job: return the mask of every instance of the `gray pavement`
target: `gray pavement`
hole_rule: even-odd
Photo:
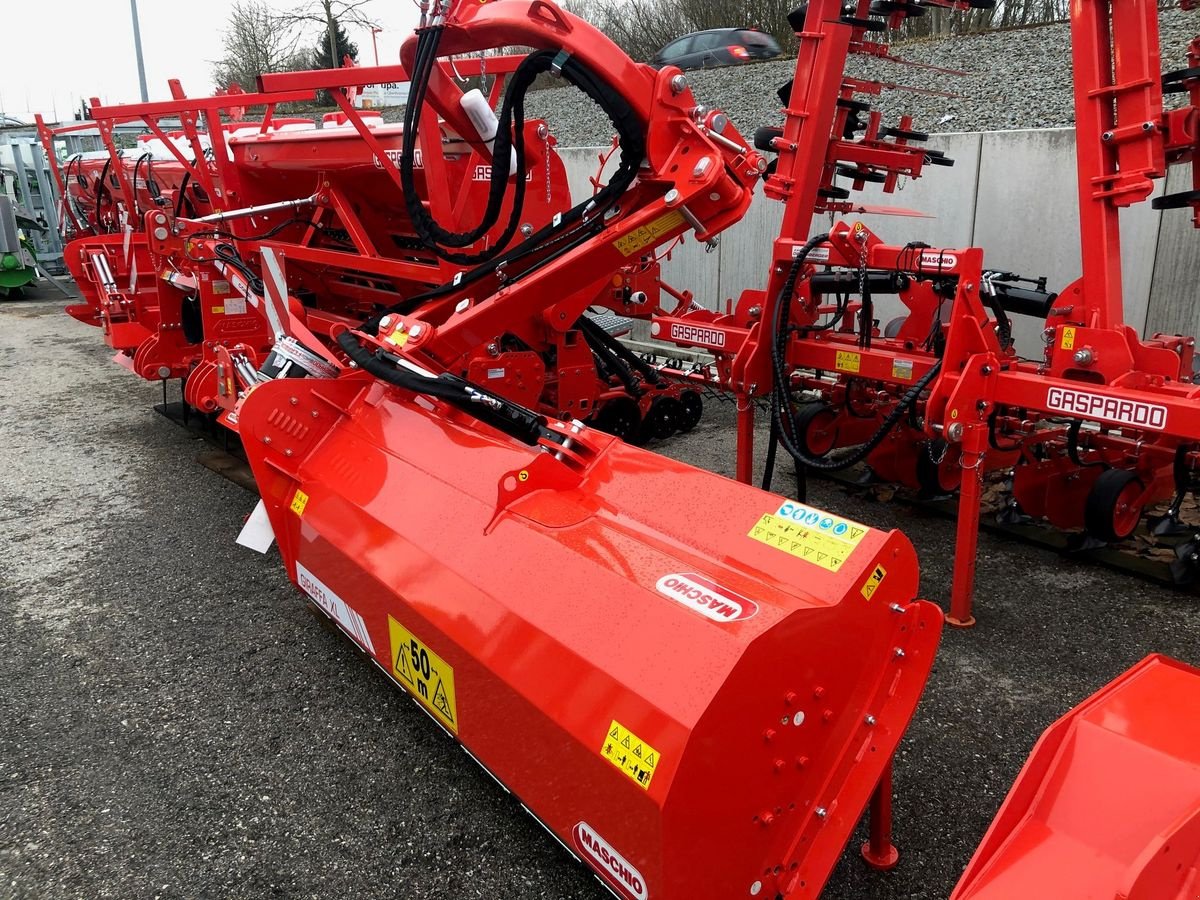
[[[43,290],[39,299],[0,303],[0,853],[0,898],[561,898],[596,900],[610,896],[407,699],[309,611],[283,573],[277,554],[258,556],[233,544],[255,497],[194,463],[203,445],[152,411],[160,391],[113,365],[98,333],[64,316],[61,301]],[[929,689],[899,755],[896,839],[904,855],[896,872],[873,874],[848,852],[824,895],[829,900],[946,898],[1038,734],[1067,709],[1151,651],[1200,664],[1200,607],[1194,597],[985,534],[979,558],[979,629],[946,634]],[[907,533],[921,554],[925,595],[945,603],[953,559],[953,523],[901,505],[875,503],[818,481],[812,499],[847,516]],[[730,408],[711,404],[705,424],[662,448],[669,454],[729,474],[733,448]]]

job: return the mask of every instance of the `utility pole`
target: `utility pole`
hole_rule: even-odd
[[[148,95],[144,64],[137,6],[137,0],[130,0],[133,28],[133,32],[140,87],[141,99],[143,103],[148,102]]]

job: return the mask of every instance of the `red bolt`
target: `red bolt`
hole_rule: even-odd
[[[817,687],[814,691],[814,696],[817,700],[824,696],[825,690],[823,687]]]
[[[777,732],[773,729],[768,729],[763,733],[764,741],[769,742],[775,738]]]
[[[795,760],[796,767],[799,769],[803,769],[808,765],[809,759],[807,756],[798,756]]]
[[[822,717],[823,721],[828,722],[832,720],[833,716],[833,710],[827,709],[823,711]]]
[[[797,695],[793,692],[788,692],[785,696],[785,705],[790,706],[794,705],[797,699]]]
[[[786,765],[785,761],[781,759],[776,759],[774,763],[774,769],[777,775],[785,769]]]
[[[773,823],[775,816],[769,812],[764,812],[760,817],[760,822],[765,827],[769,827]]]

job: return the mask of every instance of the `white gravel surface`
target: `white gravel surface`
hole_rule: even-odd
[[[893,89],[870,101],[884,114],[884,124],[895,124],[901,114],[913,114],[917,129],[934,132],[956,132],[1058,127],[1074,125],[1070,28],[1064,23],[1038,27],[894,44],[893,54],[911,62],[968,72],[964,77],[863,57],[851,57],[848,75],[961,96],[950,98]],[[776,90],[793,76],[795,59],[781,59],[772,62],[688,73],[698,101],[724,110],[743,133],[751,136],[757,127],[782,121]],[[546,117],[564,147],[599,146],[609,143],[613,131],[604,117],[581,93],[569,87],[535,92],[526,104],[529,117]],[[1171,9],[1160,13],[1164,72],[1185,67],[1187,43],[1200,33],[1200,13]]]

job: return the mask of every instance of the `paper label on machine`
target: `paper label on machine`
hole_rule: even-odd
[[[830,571],[836,573],[870,530],[867,526],[794,502],[786,501],[773,513],[764,514],[751,528],[748,537]]]
[[[296,562],[297,582],[300,588],[314,600],[320,608],[341,625],[346,632],[364,649],[374,656],[375,650],[364,620],[360,615],[301,563]]]
[[[649,896],[644,877],[627,859],[585,822],[579,822],[573,830],[573,840],[576,847],[589,863],[595,867],[604,875],[605,879],[617,887],[621,892],[634,900],[648,900]]]

